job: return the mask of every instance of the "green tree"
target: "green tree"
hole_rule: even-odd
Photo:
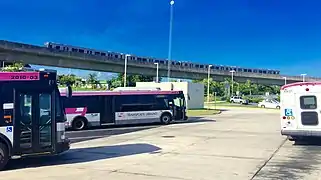
[[[66,85],[68,84],[73,86],[76,82],[77,78],[76,75],[72,74],[68,75],[70,74],[66,75],[58,75],[58,80],[61,85]]]
[[[13,72],[20,71],[24,66],[24,64],[22,63],[15,63],[17,62],[13,63],[12,65],[8,65],[8,66],[2,68],[2,71],[9,72]]]
[[[153,76],[139,75],[137,75],[127,74],[126,79],[126,85],[130,87],[132,87],[136,86],[136,82],[152,82],[154,78]],[[123,73],[119,73],[117,76],[108,81],[112,88],[121,87],[123,86],[124,82],[124,75]],[[161,80],[160,78],[159,81]]]
[[[87,83],[91,85],[93,89],[96,89],[97,87],[98,82],[99,84],[97,74],[95,73],[91,73],[88,75],[87,82]]]

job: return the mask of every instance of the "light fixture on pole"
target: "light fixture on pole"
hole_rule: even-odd
[[[159,74],[159,63],[154,63],[156,66],[156,83],[158,83],[158,82],[159,76],[158,78]]]
[[[171,0],[170,3],[170,19],[169,34],[169,39],[168,54],[168,68],[167,77],[167,81],[170,82],[170,75],[171,61],[172,41],[172,37],[173,21],[173,10],[174,0]]]
[[[233,83],[234,85],[234,78],[233,80],[234,76],[234,73],[237,71],[234,70],[229,71],[231,72],[231,95],[233,96],[234,91],[233,93],[234,89],[232,88],[234,88]]]
[[[285,85],[287,84],[287,77],[283,77]]]
[[[305,81],[305,76],[308,74],[301,74],[303,81],[304,83]]]
[[[208,65],[208,77],[207,90],[207,102],[209,102],[209,97],[210,83],[210,70],[212,66],[213,65]]]
[[[125,58],[124,72],[124,87],[126,87],[126,86],[127,82],[126,84],[127,72],[127,65],[128,57],[131,55],[127,54],[126,53]]]

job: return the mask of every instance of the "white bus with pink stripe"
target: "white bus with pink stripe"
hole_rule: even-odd
[[[66,127],[75,130],[80,130],[94,126],[108,125],[131,124],[151,123],[160,122],[164,124],[168,124],[176,120],[187,120],[186,111],[186,104],[183,92],[181,91],[142,90],[135,91],[77,91],[73,92],[72,97],[66,98],[63,97],[63,105],[64,103],[67,118]],[[61,92],[61,96],[65,96],[65,92]]]
[[[1,95],[0,102],[0,169],[4,168],[10,159],[44,155],[56,155],[66,151],[70,148],[70,142],[65,136],[65,124],[66,118],[57,83],[57,72],[46,70],[37,71],[29,69],[17,72],[0,72],[0,91]],[[67,96],[71,95],[71,90],[69,86]]]

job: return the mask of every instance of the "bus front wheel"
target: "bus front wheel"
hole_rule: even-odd
[[[161,123],[167,125],[168,123],[169,125],[172,120],[172,118],[170,114],[168,113],[166,113],[162,115],[161,118]]]
[[[3,170],[7,164],[9,159],[9,154],[8,149],[6,145],[2,143],[0,143],[0,170]]]

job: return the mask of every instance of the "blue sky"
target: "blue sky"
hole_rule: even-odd
[[[321,76],[321,72],[316,67],[321,65],[321,1],[313,0],[308,1],[272,0],[231,0],[227,1],[217,0],[176,0],[174,8],[173,41],[172,58],[178,60],[184,60],[214,64],[235,65],[237,66],[278,69],[284,74],[295,75],[306,73],[311,76]],[[139,55],[166,58],[168,47],[169,11],[169,0],[123,0],[119,1],[103,0],[57,0],[53,1],[33,0],[6,0],[0,2],[1,9],[0,14],[1,20],[0,39],[8,40],[40,45],[47,41],[51,41],[106,50],[115,51]]]

